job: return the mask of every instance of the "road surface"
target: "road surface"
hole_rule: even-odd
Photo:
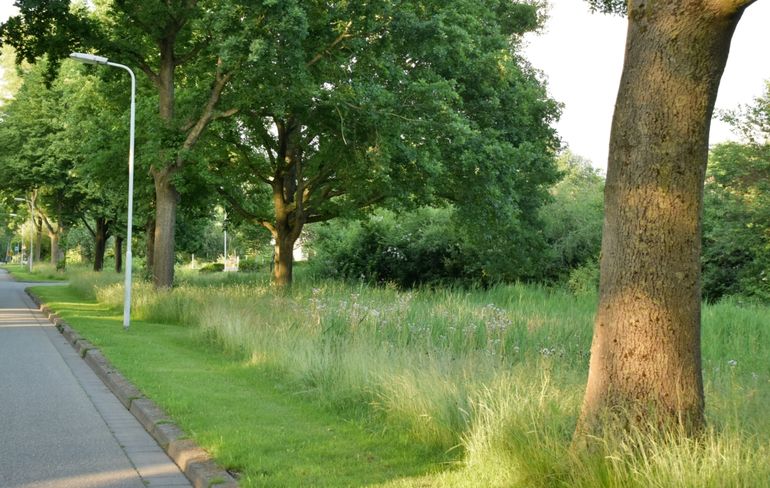
[[[140,488],[151,487],[178,488],[191,486],[185,477],[143,428],[104,385],[51,324],[39,312],[23,290],[31,284],[14,282],[5,270],[0,269],[0,488]]]

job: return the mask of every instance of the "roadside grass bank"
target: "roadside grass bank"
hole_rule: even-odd
[[[53,281],[61,281],[66,280],[65,272],[57,271],[53,265],[46,263],[36,263],[32,265],[34,270],[30,273],[27,265],[13,264],[3,264],[1,267],[9,271],[17,281],[28,282]]]
[[[117,311],[123,302],[119,275],[80,273],[71,276],[72,289],[96,299],[105,313],[114,313],[114,327],[102,338],[104,326],[80,326],[74,310],[71,324],[112,358],[112,350],[142,348],[168,330],[185,335],[203,355],[221,355],[221,350],[245,372],[243,381],[229,380],[240,391],[276,388],[298,406],[314,406],[313,412],[333,412],[357,425],[368,426],[372,440],[391,434],[403,446],[418,446],[424,457],[415,457],[415,471],[365,483],[332,477],[317,486],[357,486],[380,483],[384,486],[582,486],[586,487],[709,486],[767,486],[770,476],[770,420],[765,412],[770,396],[770,343],[767,328],[768,308],[731,301],[703,307],[704,374],[710,430],[698,441],[652,439],[640,433],[628,439],[604,439],[604,451],[578,455],[568,449],[585,382],[595,297],[576,297],[559,290],[517,284],[484,290],[422,290],[410,292],[322,281],[294,287],[290,294],[275,294],[266,282],[226,277],[183,276],[177,288],[159,293],[143,282],[135,285],[133,314],[146,335],[133,344],[134,331],[121,335]],[[230,444],[249,443],[248,434],[259,436],[261,425],[244,423],[234,416],[234,426],[195,437],[224,464],[258,474],[251,457],[227,458],[218,454],[236,449]],[[158,371],[138,372],[135,358],[112,362],[174,416],[191,414],[175,406],[181,393],[169,393],[170,384],[159,385]],[[458,460],[453,469],[440,470],[427,467],[437,459],[436,453],[447,453],[443,460]],[[256,477],[243,486],[283,486]],[[206,398],[220,396],[206,383],[197,393]],[[180,424],[194,434],[196,425],[179,418]],[[297,453],[280,453],[291,466]],[[181,373],[177,381],[197,381]],[[154,354],[164,356],[164,345]],[[219,414],[229,408],[219,404]],[[283,444],[275,437],[273,447]]]
[[[416,476],[445,468],[445,454],[409,442],[395,432],[343,418],[303,399],[272,368],[255,365],[245,356],[216,350],[195,328],[137,320],[133,321],[129,332],[123,331],[120,314],[113,308],[82,298],[70,287],[37,287],[32,291],[54,309],[74,328],[101,350],[120,371],[166,411],[197,442],[214,456],[222,466],[239,473],[241,486],[362,486],[382,483],[391,479]]]

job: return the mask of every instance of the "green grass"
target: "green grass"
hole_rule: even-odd
[[[160,294],[144,283],[135,284],[133,316],[139,320],[134,331],[122,335],[117,314],[123,296],[119,275],[74,273],[72,289],[98,299],[103,313],[112,314],[114,324],[106,338],[85,312],[73,311],[74,326],[108,353],[126,357],[113,361],[155,398],[226,465],[246,472],[244,486],[361,486],[381,483],[385,486],[513,486],[530,487],[767,486],[770,479],[770,421],[765,411],[770,399],[770,347],[765,326],[768,308],[726,302],[703,308],[704,375],[710,431],[695,443],[673,437],[664,441],[641,434],[625,439],[604,439],[604,451],[578,455],[568,449],[585,383],[595,297],[576,297],[559,290],[519,285],[501,286],[486,290],[423,290],[410,292],[321,281],[295,287],[290,294],[274,294],[265,280],[230,274],[219,276],[182,275],[177,288]],[[330,417],[361,430],[363,438],[335,429],[341,445],[356,444],[347,454],[331,455],[339,449],[331,438],[301,441],[306,434],[301,428],[293,448],[283,451],[280,430],[296,422],[290,412],[305,408],[306,422]],[[229,412],[228,396],[258,395],[246,404],[274,405],[260,395],[279,395],[283,400],[255,418],[228,413],[222,425],[201,429],[205,416]],[[371,474],[362,459],[386,459],[365,443],[382,441],[390,447],[393,470],[376,478],[357,478],[354,472]],[[301,478],[312,468],[292,469],[317,449],[328,449],[328,478]],[[205,375],[213,366],[196,367],[184,362],[197,355],[223,357],[228,363],[218,380]],[[287,477],[278,482],[263,473],[273,473],[272,462],[286,467]],[[204,406],[191,406],[198,395],[216,406],[207,414]],[[233,393],[215,393],[219,382],[231,385]],[[264,443],[250,440],[264,430],[271,433]],[[154,363],[143,351],[150,357],[166,356],[168,360]],[[166,383],[169,370],[180,374]]]
[[[7,270],[17,281],[28,282],[55,281],[59,281],[66,280],[66,275],[62,272],[57,271],[54,266],[46,263],[33,263],[33,271],[30,273],[27,265],[11,264],[3,264],[1,267]]]
[[[443,453],[410,443],[396,432],[386,431],[374,424],[366,425],[336,415],[301,397],[270,368],[255,365],[242,356],[215,351],[195,328],[134,320],[130,332],[123,332],[120,317],[113,309],[91,301],[84,301],[69,287],[39,287],[33,291],[55,309],[83,335],[100,348],[109,359],[147,395],[157,402],[198,442],[214,455],[220,463],[241,473],[243,486],[361,486],[433,471],[446,459]]]

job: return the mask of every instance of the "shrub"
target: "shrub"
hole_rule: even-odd
[[[239,261],[239,271],[242,272],[250,273],[259,271],[259,265],[255,259],[244,259]]]
[[[377,283],[393,283],[402,287],[411,287],[424,284],[433,285],[444,283],[470,282],[480,278],[479,258],[453,222],[451,209],[423,208],[411,213],[399,215],[389,211],[379,211],[366,221],[322,226],[312,248],[316,253],[314,264],[318,272],[322,274]]]
[[[199,272],[203,273],[207,273],[220,272],[224,271],[224,263],[214,262],[216,263],[208,263],[204,265],[200,268]]]

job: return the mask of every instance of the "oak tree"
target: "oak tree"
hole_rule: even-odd
[[[605,216],[602,245],[600,295],[594,331],[587,387],[577,430],[578,436],[601,432],[613,417],[621,421],[621,427],[654,425],[678,427],[693,435],[704,427],[704,402],[700,348],[700,308],[701,304],[700,241],[704,181],[708,152],[709,128],[718,87],[728,55],[732,35],[744,11],[754,0],[683,0],[660,2],[641,0],[591,0],[596,7],[625,11],[629,20],[623,71],[613,119],[605,193]]]

